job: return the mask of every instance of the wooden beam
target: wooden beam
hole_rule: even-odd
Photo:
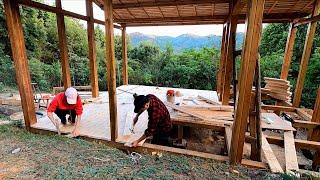
[[[317,91],[317,97],[315,103],[312,117],[311,122],[315,122],[320,123],[320,86]]]
[[[104,0],[105,23],[106,53],[106,60],[105,60],[107,67],[107,80],[108,84],[109,104],[110,122],[111,136],[111,140],[114,141],[116,140],[118,135],[117,114],[117,108],[116,87],[116,66],[114,40],[113,19],[112,0]]]
[[[296,108],[287,106],[270,105],[262,105],[262,109],[267,110],[277,111],[290,112],[295,112],[296,110]]]
[[[37,120],[35,114],[35,107],[33,99],[33,93],[32,89],[28,63],[27,57],[24,37],[19,10],[19,6],[17,0],[3,0],[6,19],[8,33],[10,41],[12,53],[12,56],[16,73],[15,73],[21,99],[21,103],[23,111],[25,124],[27,130],[30,130],[30,126],[38,121]]]
[[[301,60],[298,78],[297,81],[297,83],[294,95],[293,104],[294,107],[299,107],[300,105],[301,98],[304,84],[305,76],[306,76],[307,68],[312,49],[313,42],[315,34],[317,23],[318,22],[310,22],[308,28],[305,42],[303,54]],[[314,6],[312,17],[319,15],[320,5],[320,1],[318,0],[316,0]]]
[[[213,4],[225,3],[229,3],[229,1],[227,0],[196,0],[198,1],[192,0],[181,0],[177,1],[159,1],[145,2],[133,3],[113,4],[114,9],[121,9],[134,8],[157,7],[170,6],[174,6],[191,5],[197,5],[215,3]]]
[[[226,52],[226,40],[228,29],[227,30],[228,26],[227,24],[224,24],[223,29],[223,31],[221,39],[221,45],[220,56],[220,60],[219,69],[217,77],[217,93],[220,94],[221,94],[222,90],[222,80],[224,68]]]
[[[264,0],[248,0],[248,11],[245,37],[241,60],[241,67],[240,74],[239,87],[238,100],[236,104],[235,120],[233,126],[230,162],[233,165],[240,162],[242,158],[244,142],[245,140],[245,132],[247,128],[247,122],[249,115],[249,106],[252,87],[255,71],[256,66],[256,62],[258,58],[258,49],[259,47],[262,28],[262,21],[264,6]]]
[[[238,21],[237,16],[231,16],[230,22],[230,26],[228,34],[226,54],[226,58],[225,73],[223,78],[222,100],[222,105],[227,105],[229,104],[230,96],[230,88],[232,75],[233,69],[234,52],[235,50],[236,39],[237,21]]]
[[[308,23],[320,21],[320,15],[318,15],[313,17],[307,18],[302,18],[294,20],[294,27],[297,27],[304,24],[308,24]]]
[[[296,111],[296,113],[306,121],[311,121],[312,117],[311,115],[310,115],[305,111],[303,109],[297,108]]]
[[[283,168],[282,170],[281,166],[273,152],[273,151],[268,142],[265,136],[262,133],[262,150],[264,154],[266,161],[267,161],[271,171],[274,173],[283,173]]]
[[[225,129],[225,142],[227,147],[228,155],[230,155],[231,142],[232,134],[232,127],[226,126]]]
[[[59,14],[73,18],[82,20],[87,21],[89,20],[89,17],[79,14],[69,11],[64,10],[59,8],[48,5],[34,1],[26,0],[18,0],[19,4],[21,4],[21,5],[34,8],[48,12]],[[94,22],[99,24],[104,25],[104,21],[98,20],[99,19],[94,19]],[[120,29],[121,27],[118,25],[114,24],[114,28]]]
[[[62,75],[64,88],[66,89],[69,87],[71,87],[71,83],[70,68],[68,56],[68,52],[67,39],[66,35],[65,24],[64,15],[59,13],[56,14],[58,33],[59,44],[60,60],[62,71]],[[61,10],[62,8],[61,0],[56,0],[56,4],[57,8]]]
[[[291,24],[290,29],[288,35],[286,46],[285,50],[283,63],[282,67],[281,74],[280,78],[286,80],[287,80],[290,67],[292,57],[293,53],[294,44],[296,35],[297,29],[293,24]]]
[[[223,49],[223,51],[221,51],[220,66],[220,83],[219,81],[220,91],[219,89],[220,93],[219,99],[221,102],[222,98],[222,94],[224,85],[224,79],[226,72],[225,74],[225,69],[227,58],[227,44],[229,37],[230,22],[227,22],[225,25],[225,31],[223,35],[225,36],[223,38],[224,44],[221,45]]]
[[[86,9],[87,15],[89,18],[89,20],[87,22],[87,30],[88,42],[88,46],[89,50],[88,55],[90,70],[90,77],[91,85],[92,97],[98,97],[99,95],[98,76],[98,72],[96,56],[96,48],[95,37],[94,24],[93,11],[92,0],[86,0]]]
[[[285,157],[286,171],[287,173],[293,170],[296,171],[300,170],[299,169],[298,163],[297,156],[294,139],[293,131],[284,131],[284,139]]]
[[[299,149],[316,150],[320,150],[320,142],[304,140],[298,139],[294,139],[295,145],[295,147]],[[275,144],[280,146],[284,146],[284,139],[282,137],[276,136],[266,136],[266,138],[270,144]]]
[[[295,128],[304,128],[311,129],[318,128],[320,127],[320,123],[318,122],[304,121],[298,120],[294,120],[292,126]]]
[[[127,53],[127,49],[126,32],[126,26],[124,25],[122,25],[122,71],[123,85],[128,85],[128,66]]]

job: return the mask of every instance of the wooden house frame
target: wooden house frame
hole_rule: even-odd
[[[310,57],[316,26],[319,19],[320,0],[283,0],[279,1],[273,0],[183,0],[177,1],[155,0],[86,0],[86,16],[75,13],[62,9],[61,0],[56,0],[56,7],[43,4],[30,0],[4,0],[6,20],[10,39],[14,64],[18,86],[20,93],[25,123],[27,130],[37,133],[42,133],[46,131],[30,127],[37,122],[34,106],[32,89],[22,25],[18,6],[27,6],[56,14],[58,31],[60,56],[64,88],[71,87],[71,82],[64,17],[66,16],[87,21],[91,86],[93,98],[99,95],[94,34],[94,23],[105,25],[105,35],[107,74],[109,101],[111,141],[102,141],[107,144],[122,149],[129,149],[116,141],[117,137],[117,116],[116,81],[116,67],[114,47],[114,28],[122,30],[123,83],[128,85],[128,69],[126,39],[126,27],[139,26],[184,25],[207,24],[224,24],[223,31],[220,64],[218,78],[217,92],[221,94],[222,104],[228,104],[230,97],[230,89],[234,59],[236,55],[235,46],[235,40],[237,24],[246,23],[246,31],[241,56],[241,66],[237,97],[235,104],[235,115],[231,138],[229,156],[217,155],[148,144],[135,148],[135,151],[167,151],[180,154],[191,155],[223,161],[229,161],[233,165],[240,163],[251,167],[266,168],[266,164],[258,161],[243,159],[243,147],[245,141],[258,142],[258,137],[246,137],[246,132],[250,111],[249,107],[252,87],[258,58],[258,49],[261,37],[262,23],[290,22],[291,26],[288,37],[281,74],[281,79],[287,79],[290,66],[297,26],[308,23],[308,30],[299,73],[293,104],[284,106],[265,106],[261,108],[278,111],[299,111],[301,97],[308,61]],[[297,122],[293,126],[311,129],[313,134],[320,133],[320,89],[319,91],[312,117],[305,115],[311,122]],[[319,138],[311,141],[295,140],[296,147],[320,150]],[[93,17],[93,2],[105,11],[105,21],[98,20]],[[274,137],[266,137],[270,143],[283,144],[283,139]]]

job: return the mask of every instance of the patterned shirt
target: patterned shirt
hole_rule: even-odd
[[[149,120],[148,124],[148,128],[146,129],[144,134],[148,137],[153,135],[157,133],[168,133],[170,132],[172,128],[172,124],[169,112],[168,110],[162,101],[155,96],[151,94],[150,93],[147,97],[150,103],[149,107],[147,111],[148,111]]]

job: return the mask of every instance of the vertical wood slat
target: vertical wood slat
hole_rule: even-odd
[[[232,16],[230,19],[230,26],[228,34],[227,44],[226,55],[225,74],[223,78],[223,82],[222,101],[222,105],[227,105],[229,104],[230,94],[230,90],[231,80],[233,69],[233,62],[235,47],[235,40],[237,25],[237,18],[236,16]]]
[[[98,72],[96,58],[96,50],[95,35],[94,26],[93,9],[92,0],[86,0],[86,12],[89,19],[87,22],[87,26],[88,46],[88,55],[90,70],[90,77],[92,93],[92,97],[98,97],[99,95],[98,76]]]
[[[221,94],[222,90],[221,91],[222,85],[221,86],[222,81],[221,79],[222,77],[222,69],[224,64],[225,54],[225,49],[226,49],[225,47],[226,41],[227,25],[225,24],[224,23],[223,30],[221,41],[220,59],[219,69],[217,77],[217,93],[220,94]]]
[[[117,109],[116,88],[116,67],[115,56],[114,39],[113,20],[113,16],[112,11],[113,13],[112,4],[112,0],[104,0],[105,26],[106,50],[106,54],[107,76],[108,87],[109,99],[109,104],[110,122],[111,136],[111,140],[114,141],[116,140],[118,135],[117,118]]]
[[[58,36],[59,41],[60,59],[62,71],[63,83],[65,89],[66,89],[71,86],[70,66],[69,63],[68,54],[67,39],[66,35],[65,24],[64,15],[59,13],[57,13],[56,16],[57,20]],[[61,0],[56,0],[56,7],[60,9],[61,11],[62,7]]]
[[[126,32],[126,26],[124,25],[122,25],[122,71],[123,85],[128,85],[128,66],[127,53],[127,49]]]
[[[35,114],[35,107],[33,99],[33,93],[32,89],[28,63],[24,38],[23,29],[21,22],[19,11],[19,6],[16,0],[4,0],[4,6],[6,18],[8,32],[11,45],[12,56],[14,63],[16,74],[16,78],[19,90],[24,117],[26,129],[30,131],[30,126],[36,123],[37,121]]]
[[[283,63],[282,67],[281,74],[280,78],[286,80],[287,80],[289,71],[292,58],[294,45],[295,41],[296,34],[297,30],[297,27],[294,27],[294,24],[292,24],[291,23],[290,28],[288,35],[286,46],[285,50]]]
[[[243,151],[245,132],[247,128],[247,122],[249,115],[249,108],[250,98],[256,65],[256,62],[258,58],[258,49],[260,42],[262,27],[262,22],[264,6],[264,0],[248,0],[248,13],[246,19],[246,28],[245,39],[242,53],[241,62],[241,66],[239,82],[239,91],[236,106],[235,116],[235,120],[233,126],[232,139],[230,157],[230,164],[234,165],[241,162]]]
[[[294,95],[293,104],[294,107],[299,107],[300,105],[301,98],[307,69],[308,64],[311,53],[313,42],[317,24],[317,22],[310,22],[308,28],[305,42],[303,54],[301,60],[297,82]],[[319,15],[320,5],[320,1],[318,0],[316,0],[314,6],[312,17],[315,16]]]

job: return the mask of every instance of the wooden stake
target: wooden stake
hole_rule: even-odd
[[[116,140],[118,135],[117,120],[117,108],[116,87],[116,64],[115,60],[114,39],[113,20],[113,16],[112,11],[113,13],[112,4],[112,0],[104,0],[105,23],[106,53],[107,76],[108,87],[109,99],[109,104],[110,122],[111,136],[111,140],[114,141]]]
[[[289,71],[292,58],[293,51],[294,45],[297,29],[298,28],[294,27],[294,24],[291,24],[290,29],[288,35],[284,57],[281,73],[281,74],[280,78],[283,79],[287,80]]]
[[[92,97],[98,97],[99,95],[98,76],[98,72],[97,74],[98,68],[97,70],[96,56],[96,52],[95,33],[94,28],[93,9],[92,0],[86,0],[86,7],[87,15],[89,18],[89,20],[87,22],[87,26],[88,44],[89,52],[88,54],[90,70],[90,77],[92,92]]]
[[[33,99],[33,93],[32,89],[28,63],[26,52],[25,43],[23,32],[23,28],[21,22],[19,10],[19,6],[16,0],[3,0],[4,6],[8,31],[10,42],[11,44],[12,56],[14,63],[16,74],[16,78],[21,98],[21,102],[24,116],[25,125],[27,130],[30,130],[30,126],[36,123],[37,121],[35,114],[35,107]]]
[[[225,74],[223,78],[223,87],[222,96],[222,105],[227,105],[229,104],[230,94],[230,90],[231,80],[233,69],[233,62],[235,47],[235,40],[237,25],[237,17],[235,16],[231,16],[229,32],[228,31],[227,48],[227,58],[225,68]]]
[[[67,40],[65,28],[65,24],[64,15],[59,13],[56,13],[57,23],[58,32],[59,44],[60,56],[60,60],[61,64],[63,81],[64,87],[66,89],[71,86],[70,65],[69,67],[68,53]],[[56,0],[56,6],[58,9],[62,9],[61,0]]]
[[[123,85],[128,85],[128,66],[127,53],[127,49],[126,32],[126,27],[124,23],[122,26],[122,71]]]
[[[230,164],[234,165],[241,162],[245,137],[245,132],[247,128],[247,122],[249,114],[249,108],[250,98],[254,76],[255,69],[258,56],[258,47],[259,47],[262,28],[262,22],[264,6],[264,0],[248,0],[248,12],[246,22],[246,34],[242,53],[241,64],[240,76],[239,81],[239,87],[238,100],[236,104],[235,120],[233,126],[232,139],[230,157]]]
[[[307,70],[308,63],[311,53],[313,42],[317,24],[317,22],[311,22],[308,27],[304,49],[300,65],[299,73],[297,81],[297,83],[294,95],[293,104],[294,107],[298,107],[301,105],[300,104],[304,82]],[[316,0],[314,6],[312,17],[319,15],[320,5],[320,1],[318,0]]]

